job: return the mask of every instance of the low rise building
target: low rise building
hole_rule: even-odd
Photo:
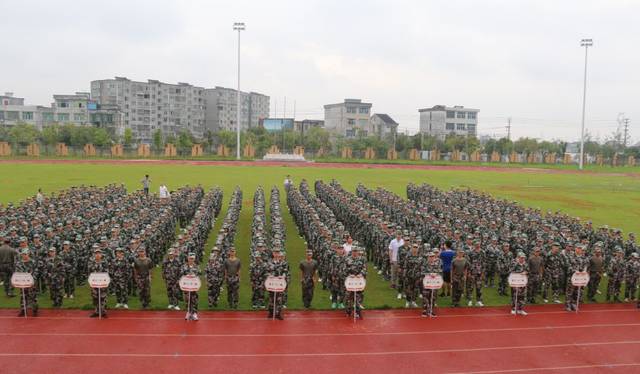
[[[478,117],[479,109],[472,109],[459,106],[448,107],[444,105],[437,105],[431,108],[419,109],[420,117],[420,132],[426,135],[431,135],[443,139],[449,134],[476,136],[477,134]]]

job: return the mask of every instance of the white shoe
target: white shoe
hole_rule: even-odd
[[[518,310],[518,314],[524,316],[528,315],[528,313],[526,311],[522,310]]]
[[[402,299],[402,294],[400,293],[397,294],[397,299]]]
[[[119,303],[118,302],[115,306],[116,309],[121,307],[123,305]]]
[[[380,275],[382,274],[382,270],[379,270],[377,274]]]
[[[128,305],[127,304],[123,304],[122,307],[125,309],[129,309]]]
[[[423,296],[424,295],[420,294],[417,296],[421,299],[423,299]]]
[[[515,315],[516,313],[515,309],[512,309],[511,312],[512,315]]]
[[[322,282],[322,278],[319,278],[318,280],[321,284]]]
[[[596,290],[596,292],[599,296],[600,295],[602,294],[600,290]]]
[[[364,310],[365,309],[364,305],[360,304],[358,304],[361,310]]]
[[[198,321],[199,318],[198,317],[197,313],[193,313],[191,318],[193,319],[191,320]]]
[[[181,310],[179,306],[177,305],[176,304],[173,308],[174,310],[179,311]]]
[[[168,305],[167,309],[172,310],[173,310],[174,306],[175,305]]]
[[[554,303],[558,304],[561,304],[561,301],[559,299],[555,299],[554,302]]]
[[[69,296],[70,299],[74,299],[74,295],[72,294],[70,295]]]
[[[476,304],[476,306],[481,307],[485,306],[484,305],[482,302],[483,301],[477,301]]]
[[[548,303],[548,299],[544,299],[544,301],[543,299],[544,303]]]
[[[468,304],[469,307],[473,306],[473,302],[474,301],[470,300],[469,299]]]
[[[413,308],[416,308],[417,306],[416,302],[412,302],[411,305]]]
[[[410,303],[408,302],[409,301],[405,302],[405,308],[409,308],[410,307]]]

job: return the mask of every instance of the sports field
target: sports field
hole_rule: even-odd
[[[623,229],[625,234],[640,231],[640,175],[631,173],[589,173],[581,174],[564,171],[521,169],[486,169],[435,167],[425,169],[388,165],[382,168],[364,164],[355,166],[345,165],[314,165],[317,167],[279,166],[257,163],[253,166],[238,166],[228,162],[211,165],[188,163],[152,162],[140,161],[121,163],[61,163],[1,162],[0,169],[3,179],[0,189],[0,203],[19,203],[22,198],[34,195],[39,187],[46,193],[76,185],[103,185],[111,183],[124,183],[129,190],[141,188],[140,181],[145,174],[151,174],[153,192],[162,182],[172,190],[186,184],[201,184],[206,188],[217,185],[222,187],[225,193],[222,211],[206,247],[209,251],[224,216],[233,186],[240,186],[245,196],[235,244],[243,264],[240,294],[240,309],[250,309],[250,290],[248,280],[248,262],[252,212],[252,198],[258,184],[270,189],[273,184],[281,188],[285,176],[290,174],[296,184],[305,177],[312,184],[317,179],[329,180],[336,179],[352,193],[359,182],[371,187],[382,186],[404,197],[407,183],[429,183],[444,189],[455,187],[479,189],[527,205],[549,210],[560,210],[574,216],[592,220],[596,226],[605,224]],[[288,309],[302,308],[300,285],[297,264],[304,256],[305,247],[286,207],[286,200],[282,192],[283,215],[287,226],[287,256],[292,269],[292,279],[289,291]],[[404,301],[395,299],[395,293],[378,275],[369,277],[365,301],[366,308],[402,307]],[[152,308],[163,309],[168,305],[163,283],[157,268],[152,285]],[[89,308],[90,300],[87,286],[77,290],[76,300],[64,300],[64,308]],[[318,286],[313,303],[313,309],[329,309],[329,294]],[[493,289],[487,289],[485,300],[488,305],[508,304],[508,297],[498,297]],[[18,308],[18,300],[0,296],[0,307]],[[200,310],[206,310],[206,289],[202,288],[200,300]],[[46,295],[39,298],[41,306],[46,307],[51,304]],[[219,309],[226,309],[226,296],[223,292]],[[140,307],[137,298],[132,298],[129,305],[133,308]],[[440,306],[446,306],[449,300],[440,300]],[[109,299],[110,307],[116,301]]]

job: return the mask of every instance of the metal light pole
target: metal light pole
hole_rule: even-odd
[[[235,22],[232,28],[238,32],[238,66],[237,70],[238,74],[237,91],[237,122],[236,126],[237,130],[237,139],[236,146],[237,150],[236,154],[239,161],[240,159],[240,131],[241,111],[240,88],[240,32],[245,30],[245,24],[241,22]]]
[[[580,43],[581,47],[585,47],[585,63],[584,72],[583,95],[582,116],[581,133],[580,146],[580,150],[579,169],[582,170],[584,163],[584,139],[585,117],[586,96],[587,72],[587,67],[588,47],[593,46],[593,42],[592,39],[582,39]]]

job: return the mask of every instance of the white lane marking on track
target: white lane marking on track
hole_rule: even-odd
[[[399,351],[365,352],[339,352],[317,353],[240,353],[236,354],[232,353],[228,354],[200,354],[180,353],[180,358],[222,358],[245,357],[317,357],[368,356],[407,355],[451,353],[461,353],[495,351],[504,351],[538,349],[547,349],[573,347],[585,347],[615,345],[627,345],[640,344],[640,340],[635,340],[631,341],[595,342],[562,344],[517,346],[495,347],[471,348],[457,348],[433,350]],[[121,357],[125,358],[138,357],[151,357],[160,358],[165,357],[176,358],[175,353],[160,353],[156,354],[152,353],[12,353],[0,352],[0,357]]]
[[[487,374],[506,373],[529,372],[534,371],[567,370],[575,370],[597,368],[605,368],[628,367],[640,366],[640,363],[612,363],[610,364],[579,365],[573,366],[545,367],[526,368],[514,369],[495,370],[481,371],[457,372],[452,372],[448,374]]]
[[[23,337],[40,336],[50,336],[105,337],[213,337],[320,337],[343,336],[391,336],[414,335],[437,335],[441,334],[474,333],[506,332],[523,331],[532,331],[562,329],[577,329],[600,328],[629,327],[639,327],[640,323],[636,324],[602,324],[580,325],[545,326],[533,327],[511,328],[479,329],[451,330],[419,331],[397,332],[373,332],[351,333],[302,333],[280,334],[216,334],[156,333],[93,333],[71,332],[67,333],[63,332],[49,333],[44,332],[28,333],[24,333],[0,332],[0,336],[9,336]]]
[[[491,317],[507,317],[513,319],[514,317],[509,313],[510,309],[505,309],[505,313],[477,314],[468,314],[438,315],[437,319],[468,317],[474,318]],[[237,317],[208,317],[200,315],[199,321],[259,321],[266,321],[264,317],[251,317],[247,318]],[[183,317],[178,317],[176,313],[176,317],[130,317],[110,316],[108,320],[183,320]],[[579,314],[588,313],[638,313],[637,308],[629,308],[594,310],[580,310]],[[417,309],[416,315],[400,316],[367,316],[367,320],[413,319],[426,320],[417,312],[422,309]],[[303,321],[310,320],[345,320],[345,317],[339,316],[315,317],[317,316],[288,316],[286,320],[299,320]],[[36,318],[39,320],[52,319],[50,320],[73,319],[87,320],[87,317],[61,316],[45,316],[41,315]],[[568,315],[568,312],[562,310],[560,311],[538,312],[528,312],[529,316],[560,314]],[[0,316],[0,320],[5,319],[13,319],[24,320],[24,317],[10,316]]]

